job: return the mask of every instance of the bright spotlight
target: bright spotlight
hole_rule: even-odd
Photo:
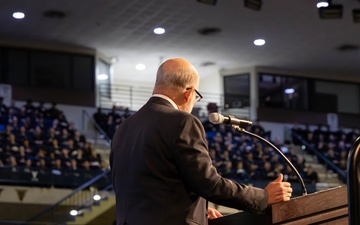
[[[286,88],[284,91],[285,94],[293,94],[295,92],[294,88]]]
[[[143,70],[147,67],[145,65],[140,63],[141,64],[138,64],[134,67],[138,70]]]
[[[101,196],[97,194],[93,196],[93,200],[97,201],[101,200]]]
[[[71,216],[77,216],[78,215],[78,211],[76,210],[71,210],[70,213]]]
[[[261,46],[265,44],[265,40],[263,39],[258,39],[254,41],[254,44],[257,46]]]
[[[26,15],[22,12],[14,12],[13,14],[13,18],[18,19],[23,19],[25,16]]]
[[[156,28],[154,30],[155,35],[156,34],[164,34],[165,33],[165,29],[160,27]]]
[[[321,2],[317,3],[317,8],[326,7],[330,6],[329,5],[329,3],[327,2]]]
[[[98,80],[107,80],[108,79],[108,75],[106,74],[99,74],[97,77]]]

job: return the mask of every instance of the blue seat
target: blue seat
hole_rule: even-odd
[[[5,124],[0,124],[0,132],[5,132],[6,128]]]

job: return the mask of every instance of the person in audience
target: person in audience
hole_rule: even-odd
[[[72,159],[70,155],[69,156],[69,152],[68,148],[64,147],[61,151],[61,155],[59,157],[61,160],[61,164],[62,168],[66,169],[67,171],[70,168],[71,164],[71,159]]]
[[[54,119],[58,118],[61,110],[60,111],[57,107],[57,102],[52,102],[50,108],[48,108],[45,112],[45,117],[47,118]]]
[[[86,157],[84,157],[84,153],[83,149],[80,148],[72,152],[72,158],[76,159],[77,163],[77,165],[81,165],[84,160],[88,158]]]
[[[32,115],[34,113],[35,107],[33,104],[33,100],[31,99],[27,99],[25,105],[24,104],[23,109],[25,113],[25,115]]]
[[[290,182],[296,182],[298,179],[292,168],[287,164],[285,165],[285,169],[282,171],[286,180]]]
[[[33,144],[39,147],[39,146],[43,145],[44,141],[44,134],[40,127],[36,127],[31,137],[31,140]]]
[[[271,163],[269,162],[265,162],[264,166],[260,170],[259,175],[262,180],[274,180],[278,175],[275,171]]]
[[[88,159],[85,159],[82,163],[82,175],[85,181],[86,181],[93,178],[93,176],[97,171],[91,169],[91,165]]]
[[[66,128],[64,128],[63,127],[62,132],[58,139],[60,147],[61,146],[66,146],[67,144],[67,142],[68,140],[73,138]]]
[[[20,147],[19,145],[19,153],[15,155],[16,157],[17,165],[21,166],[25,166],[26,165],[26,161],[31,158],[27,155],[25,151],[25,147],[21,145]]]
[[[50,146],[52,145],[54,140],[56,139],[57,141],[58,143],[58,141],[60,138],[60,137],[56,132],[54,127],[50,127],[45,134],[44,141],[44,145],[46,146]]]
[[[94,149],[92,149],[90,156],[88,158],[90,164],[90,168],[94,170],[99,170],[101,169],[101,165],[102,159],[100,154]]]
[[[0,114],[6,115],[8,112],[8,107],[6,104],[5,106],[4,99],[1,95],[0,97]]]
[[[73,137],[74,144],[74,148],[83,148],[83,146],[84,148],[86,141],[87,143],[85,135],[81,134],[80,131],[76,130]]]
[[[38,163],[37,166],[37,167],[39,174],[44,175],[50,174],[49,173],[49,166],[46,161],[45,158],[41,158]]]
[[[78,165],[78,161],[76,159],[72,158],[70,162],[70,166],[69,171],[70,175],[71,175],[75,177],[79,177],[81,172],[80,171]]]
[[[35,106],[35,112],[37,112],[37,115],[41,115],[42,117],[46,115],[45,114],[47,110],[47,108],[45,106],[45,102],[41,100],[39,101],[37,106]]]
[[[163,61],[158,70],[153,95],[141,109],[121,123],[117,129],[112,140],[110,160],[113,183],[116,198],[117,224],[122,225],[128,222],[135,224],[168,224],[177,225],[190,223],[207,224],[207,220],[221,216],[215,209],[206,209],[206,200],[222,205],[259,213],[268,208],[269,204],[290,199],[292,192],[290,183],[282,182],[283,176],[281,175],[264,189],[249,186],[232,181],[219,175],[210,158],[204,129],[199,119],[191,114],[195,102],[200,100],[201,96],[197,90],[199,86],[199,77],[195,68],[186,60],[179,58]],[[159,207],[165,209],[160,217],[158,215]],[[167,202],[176,202],[176,204],[167,204]]]
[[[305,171],[305,182],[309,183],[314,184],[318,183],[319,181],[318,173],[315,171],[311,165],[309,165],[305,168],[304,173]]]
[[[62,162],[61,158],[55,158],[55,162],[51,169],[51,173],[54,175],[58,175],[59,176],[63,174],[65,174],[65,168],[62,167]]]
[[[16,106],[15,101],[12,101],[11,104],[8,109],[8,115],[9,117],[14,115],[16,116],[20,116],[21,114],[21,110],[20,108]]]
[[[13,155],[10,155],[8,159],[8,164],[11,168],[12,173],[13,172],[17,172],[19,170],[18,165],[16,159],[17,158]]]
[[[250,183],[251,181],[251,179],[248,173],[244,168],[244,164],[243,161],[238,161],[236,165],[236,169],[235,174],[236,172],[236,178],[240,179],[243,183]]]
[[[93,118],[94,120],[99,126],[104,132],[106,128],[107,119],[107,115],[103,112],[101,107],[98,107],[96,112],[93,114]],[[103,131],[99,130],[97,131],[101,132]],[[94,128],[98,129],[97,127]]]
[[[26,173],[31,173],[32,169],[33,169],[32,165],[32,161],[31,159],[27,159],[25,162],[25,165],[19,167],[23,167],[23,172]]]

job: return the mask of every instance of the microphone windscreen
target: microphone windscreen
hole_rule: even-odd
[[[223,123],[224,119],[224,118],[221,114],[217,113],[211,113],[209,116],[209,121],[214,124],[219,124]]]

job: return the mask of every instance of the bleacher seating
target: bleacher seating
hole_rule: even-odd
[[[57,107],[55,102],[51,103],[51,107],[45,109],[43,101],[36,106],[29,100],[20,108],[13,106],[9,107],[2,105],[0,127],[0,179],[3,183],[10,182],[11,184],[26,185],[38,185],[67,187],[74,188],[108,168],[104,166],[102,158],[95,150],[93,145],[86,140],[85,136],[80,133],[74,125],[66,119],[66,115]]]

